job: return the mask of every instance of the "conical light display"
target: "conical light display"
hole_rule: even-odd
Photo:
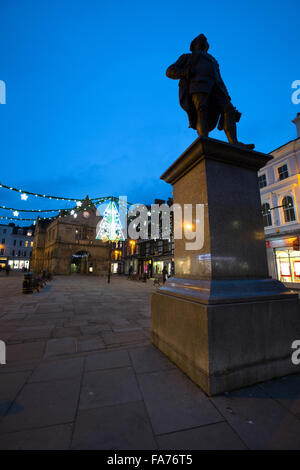
[[[97,233],[96,238],[105,241],[110,241],[125,240],[124,235],[122,229],[119,212],[116,204],[114,201],[110,201],[106,208],[104,212],[103,217],[97,228]]]

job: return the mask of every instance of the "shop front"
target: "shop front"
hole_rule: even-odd
[[[163,268],[166,267],[167,269],[168,276],[170,276],[174,275],[174,260],[169,258],[165,258],[167,259],[163,259],[155,260],[153,262],[153,275],[155,275],[162,274]]]
[[[300,258],[299,239],[298,235],[293,237],[289,237],[267,241],[267,248],[268,250],[272,249],[275,272],[277,279],[284,283],[289,287],[300,287]]]
[[[0,257],[0,267],[1,269],[5,269],[6,265],[7,267],[8,262],[8,258],[6,257]]]
[[[124,272],[127,276],[128,275],[130,271],[130,267],[132,269],[132,273],[135,274],[137,274],[139,271],[139,263],[138,259],[134,258],[132,259],[127,259],[125,262],[125,267]]]
[[[148,259],[143,261],[142,262],[142,270],[143,274],[145,274],[150,278],[152,277],[153,265],[152,259]]]
[[[30,262],[29,260],[16,259],[12,260],[8,260],[8,264],[12,270],[21,270],[25,268],[27,270],[29,270],[29,266]]]
[[[123,269],[123,263],[119,261],[117,262],[112,262],[111,265],[111,273],[114,274],[122,274],[124,270]]]

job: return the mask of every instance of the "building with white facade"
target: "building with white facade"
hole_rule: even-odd
[[[296,125],[297,131],[297,138],[285,144],[270,153],[274,158],[258,172],[259,183],[261,195],[263,217],[265,228],[269,273],[272,277],[280,280],[291,287],[296,287],[300,288],[300,249],[299,245],[300,229],[300,120],[300,112],[292,122]]]
[[[0,265],[3,269],[8,264],[12,270],[20,270],[24,268],[29,269],[30,265],[30,261],[32,253],[34,240],[34,232],[35,226],[23,227],[17,226],[13,223],[7,224],[9,225],[0,224]]]

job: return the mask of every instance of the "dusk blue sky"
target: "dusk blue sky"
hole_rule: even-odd
[[[195,131],[188,128],[187,116],[178,104],[178,82],[165,77],[165,69],[183,53],[188,52],[191,40],[202,31],[208,37],[211,54],[219,61],[222,75],[235,105],[243,114],[238,129],[240,141],[255,143],[257,151],[268,152],[296,137],[296,130],[291,121],[300,110],[300,106],[291,103],[292,81],[300,79],[299,34],[300,4],[298,0],[189,1],[165,0],[146,2],[128,0],[109,2],[98,0],[0,0],[1,27],[0,31],[1,53],[0,79],[7,83],[7,105],[0,105],[0,128],[1,182],[36,192],[73,197],[117,195],[127,195],[129,201],[151,203],[155,197],[166,198],[171,195],[172,187],[160,180],[160,176],[197,136]],[[31,196],[25,203],[17,193],[0,189],[1,205],[24,208],[53,207],[71,207],[64,203],[39,201]],[[210,137],[226,140],[223,132],[214,131]],[[0,215],[9,215],[1,209]]]

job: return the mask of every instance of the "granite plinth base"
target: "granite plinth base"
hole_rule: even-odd
[[[291,359],[292,350],[291,345],[294,340],[300,338],[300,317],[298,296],[290,292],[284,297],[279,293],[277,299],[274,291],[271,297],[263,295],[237,301],[222,303],[204,303],[200,297],[184,296],[177,291],[172,292],[170,286],[167,290],[160,290],[152,294],[151,307],[151,341],[157,347],[173,362],[209,395],[213,395],[247,386],[270,379],[299,372],[300,366],[293,365]]]

